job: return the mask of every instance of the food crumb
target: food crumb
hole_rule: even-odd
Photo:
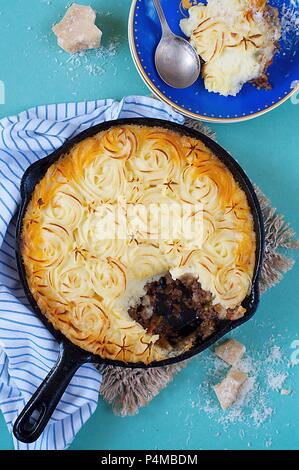
[[[92,51],[83,51],[72,54],[68,57],[65,63],[62,62],[58,65],[66,67],[67,75],[77,78],[78,76],[77,72],[80,70],[84,70],[89,76],[101,76],[106,72],[107,68],[111,66],[114,68],[113,73],[117,72],[116,66],[112,63],[112,59],[117,53],[120,42],[119,36],[113,36],[110,40],[107,46],[102,46]]]
[[[281,390],[282,387],[284,383],[288,376],[288,374],[287,373],[283,373],[277,374],[273,371],[271,370],[267,372],[267,378],[268,384],[271,390]]]
[[[262,405],[262,410],[254,409],[251,415],[252,418],[256,427],[260,427],[266,420],[272,416],[273,412],[273,408]]]
[[[280,347],[276,345],[273,345],[270,350],[267,358],[267,362],[270,363],[274,364],[275,363],[281,363],[283,358],[283,354]]]
[[[272,439],[268,439],[265,443],[266,448],[268,448],[272,446]]]

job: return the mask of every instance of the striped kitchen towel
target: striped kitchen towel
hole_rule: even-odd
[[[35,161],[48,155],[58,148],[67,140],[88,128],[101,122],[119,118],[140,117],[154,117],[183,123],[185,119],[166,105],[151,98],[132,96],[117,102],[110,99],[86,102],[44,106],[33,108],[18,115],[0,120],[0,406],[9,430],[11,433],[14,421],[26,403],[53,366],[58,356],[58,346],[53,337],[30,309],[18,278],[15,259],[15,218],[20,198],[19,189],[22,176],[27,167]],[[91,365],[85,365],[80,368],[70,384],[45,431],[38,441],[29,445],[19,442],[14,438],[15,449],[42,450],[66,449],[71,443],[76,434],[96,409],[101,378],[99,372]]]

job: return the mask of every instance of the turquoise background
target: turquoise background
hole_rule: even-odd
[[[96,412],[75,439],[71,449],[248,449],[299,449],[299,399],[299,365],[289,368],[292,341],[299,338],[298,263],[284,278],[281,283],[263,296],[259,310],[254,319],[234,333],[235,337],[246,344],[249,354],[261,363],[265,360],[272,345],[278,345],[283,351],[282,362],[276,366],[278,372],[288,373],[285,387],[292,390],[291,396],[283,396],[267,387],[265,377],[266,368],[260,367],[259,377],[260,389],[255,400],[258,406],[262,395],[273,411],[272,417],[258,427],[250,417],[252,406],[244,410],[245,417],[243,422],[219,423],[224,414],[220,411],[207,414],[202,408],[209,399],[215,408],[216,403],[213,392],[204,382],[213,372],[212,353],[208,351],[192,361],[158,397],[135,417],[120,418],[113,415],[110,407],[100,401]],[[120,98],[126,94],[150,94],[139,77],[131,60],[127,40],[127,20],[130,4],[129,0],[108,1],[100,0],[79,1],[91,5],[100,13],[97,21],[103,32],[103,45],[109,48],[109,38],[118,36],[118,44],[113,58],[106,53],[100,58],[92,51],[77,69],[71,70],[73,64],[67,63],[68,55],[59,51],[50,27],[64,12],[68,0],[11,0],[7,2],[0,0],[0,78],[6,85],[6,105],[0,105],[0,117],[13,114],[32,106],[48,103],[106,98]],[[289,101],[269,113],[252,121],[236,124],[210,126],[217,132],[218,141],[237,158],[252,180],[260,187],[299,234],[298,208],[299,204],[298,187],[299,176],[298,145],[299,106]],[[12,441],[0,415],[0,449],[12,449]],[[94,76],[86,70],[93,64]]]

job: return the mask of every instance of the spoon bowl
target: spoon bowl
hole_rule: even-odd
[[[192,85],[198,78],[200,74],[201,66],[200,60],[196,51],[188,41],[174,34],[171,30],[167,22],[159,0],[153,0],[155,6],[159,17],[162,29],[162,36],[155,53],[155,64],[158,74],[165,83],[174,88],[186,88]]]
[[[184,39],[178,36],[173,35],[170,37],[162,38],[155,52],[155,63],[157,71],[161,78],[170,86],[177,88],[185,88],[190,86],[198,79],[200,72],[200,61],[198,56],[191,45]]]

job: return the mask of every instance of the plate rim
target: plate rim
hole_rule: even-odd
[[[247,121],[268,113],[282,104],[290,98],[299,88],[299,83],[286,95],[278,101],[270,106],[255,113],[234,118],[218,118],[206,116],[189,111],[175,103],[164,95],[153,83],[144,70],[138,56],[135,44],[133,30],[133,23],[136,6],[138,0],[132,0],[128,21],[128,41],[132,59],[139,74],[143,81],[152,92],[161,100],[185,116],[190,118],[206,122],[219,123],[237,123]]]

